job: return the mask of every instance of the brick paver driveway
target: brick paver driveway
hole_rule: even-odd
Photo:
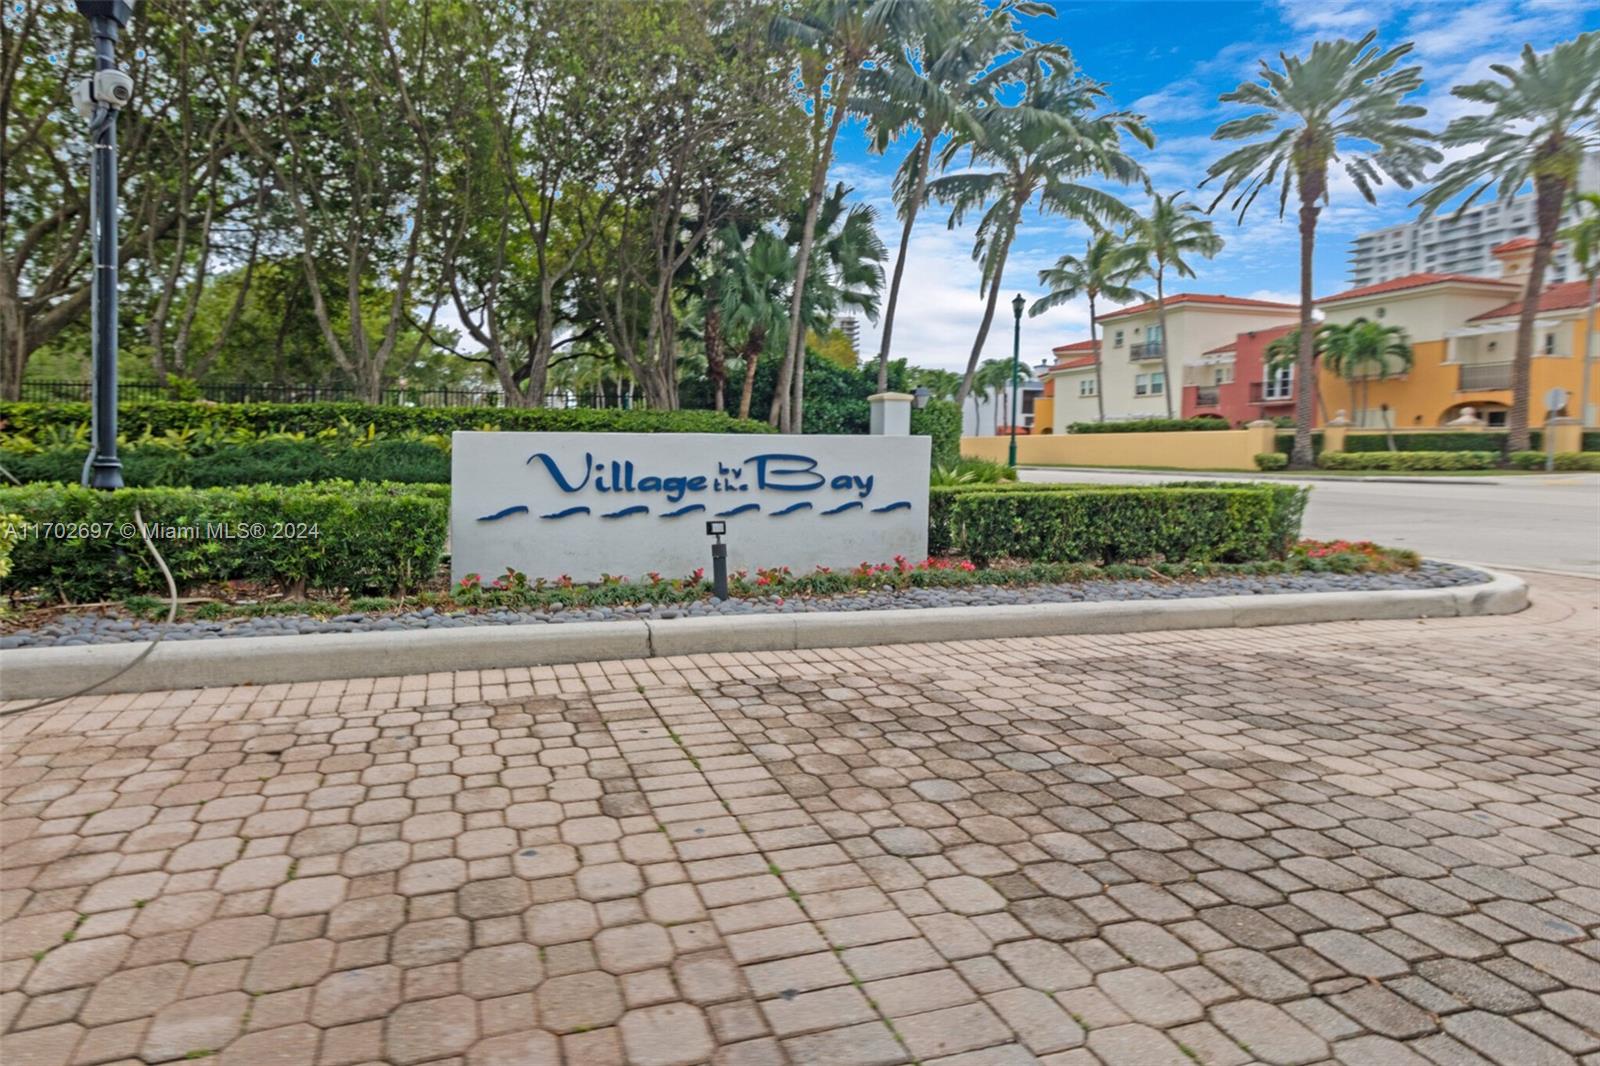
[[[1540,577],[1535,608],[1516,618],[1052,639],[591,664],[572,668],[103,698],[5,722],[2,1060],[9,1066],[180,1060],[217,1054],[226,1066],[327,1064],[1050,1063],[1497,1063],[1503,1066],[1600,1062],[1600,736],[1595,585]]]

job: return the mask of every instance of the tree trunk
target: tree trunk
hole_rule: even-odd
[[[978,362],[982,354],[995,312],[1006,260],[1015,226],[1014,221],[998,254],[996,268],[990,281],[988,297],[984,314],[969,357],[969,361],[957,397],[957,403],[963,402],[972,391]]]
[[[786,433],[800,432],[803,411],[795,409],[803,404],[803,370],[806,324],[803,317],[804,292],[820,203],[825,192],[832,151],[838,132],[846,116],[850,97],[857,71],[848,68],[841,73],[838,96],[827,101],[835,109],[814,161],[791,297],[789,327],[784,359],[781,365],[769,420]],[[791,385],[795,390],[794,395],[802,404],[791,403]]]
[[[1543,175],[1535,178],[1536,210],[1538,236],[1524,293],[1516,337],[1512,375],[1512,403],[1508,418],[1508,452],[1530,450],[1531,362],[1535,339],[1534,330],[1544,279],[1557,237],[1567,185],[1566,179],[1556,175]],[[1537,153],[1542,157],[1548,157],[1560,148],[1548,142]]]
[[[759,358],[765,343],[766,332],[763,327],[754,328],[745,343],[745,371],[738,416],[742,419],[749,419],[753,390]]]
[[[1301,175],[1300,182],[1300,307],[1299,346],[1295,366],[1295,434],[1290,466],[1300,469],[1312,468],[1315,464],[1312,440],[1314,376],[1313,262],[1316,223],[1320,208],[1316,205],[1325,184],[1325,174]]]
[[[1163,277],[1164,265],[1158,265],[1156,273],[1158,314],[1161,336],[1161,354],[1167,417],[1171,419],[1174,415],[1172,398],[1173,384],[1169,361],[1170,341],[1167,331],[1167,317],[1164,299]]]
[[[720,321],[720,310],[715,301],[717,286],[713,281],[705,310],[704,341],[709,378],[713,387],[714,411],[725,412],[725,391],[727,372]]]
[[[878,362],[877,392],[887,392],[888,382],[887,370],[891,349],[891,340],[899,290],[908,255],[908,247],[917,213],[926,194],[927,178],[931,152],[931,140],[924,134],[919,150],[921,156],[918,179],[912,197],[908,200],[898,253],[885,309]]]
[[[1105,422],[1105,412],[1104,408],[1101,354],[1097,338],[1097,326],[1095,308],[1095,297],[1093,291],[1089,295],[1091,343],[1095,382],[1095,392],[1097,404],[1097,420],[1100,424]]]

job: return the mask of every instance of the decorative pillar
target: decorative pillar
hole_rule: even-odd
[[[912,394],[891,392],[869,395],[870,421],[869,432],[874,435],[906,436],[910,434],[911,409],[915,398]]]
[[[1323,452],[1344,451],[1348,430],[1351,424],[1344,409],[1338,409],[1334,418],[1328,421],[1323,428]]]
[[[1569,417],[1555,417],[1547,419],[1543,431],[1547,435],[1546,448],[1556,453],[1577,452],[1582,451],[1583,424],[1581,419]]]

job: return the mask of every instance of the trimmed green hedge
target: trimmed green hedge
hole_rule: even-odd
[[[118,449],[126,485],[133,487],[219,487],[256,484],[292,485],[307,482],[341,480],[366,482],[445,483],[450,480],[450,455],[438,446],[418,441],[381,440],[355,447],[340,443],[306,440],[268,439],[224,446],[195,455],[161,444],[131,444]],[[53,448],[41,452],[20,454],[0,449],[0,463],[22,483],[51,482],[77,484],[83,463],[84,448]]]
[[[1283,453],[1275,451],[1270,453],[1258,453],[1253,456],[1253,461],[1258,469],[1264,471],[1276,471],[1286,469],[1288,462],[1288,456]]]
[[[1118,433],[1208,431],[1227,430],[1233,427],[1224,419],[1211,417],[1184,418],[1151,418],[1112,422],[1074,422],[1067,425],[1067,433]]]
[[[1203,481],[1169,483],[1157,486],[1116,486],[1024,483],[945,487],[930,490],[930,553],[966,555],[979,564],[999,558],[1060,562],[1187,561],[1231,561],[1282,558],[1298,539],[1308,489],[1290,484]]]
[[[1478,470],[1494,468],[1500,457],[1499,452],[1450,450],[1446,451],[1351,452],[1324,452],[1319,456],[1318,465],[1325,469],[1338,470],[1442,471],[1453,470]]]
[[[932,439],[931,466],[935,468],[955,466],[960,460],[960,446],[962,430],[962,413],[960,407],[950,400],[930,400],[923,409],[912,408],[910,429],[913,435],[929,435]]]
[[[1600,471],[1600,450],[1590,451],[1557,453],[1554,457],[1554,468],[1559,471]],[[1519,451],[1511,454],[1510,461],[1516,468],[1528,470],[1538,470],[1546,468],[1547,454],[1542,451]]]
[[[1507,436],[1506,431],[1475,431],[1462,430],[1431,433],[1395,433],[1393,439],[1398,452],[1451,452],[1456,451],[1503,452]],[[1347,433],[1345,443],[1345,452],[1385,452],[1389,451],[1387,435],[1381,433]]]
[[[558,432],[656,432],[773,433],[766,422],[740,419],[710,411],[675,411],[598,409],[402,407],[345,402],[211,404],[175,401],[123,404],[119,409],[119,432],[131,438],[205,426],[265,433],[285,429],[309,434],[346,425],[373,426],[379,434],[398,435],[407,432],[438,433],[485,428]],[[89,404],[78,402],[32,403],[0,402],[0,420],[7,430],[31,435],[51,427],[73,427],[90,423]]]
[[[52,597],[84,602],[142,593],[165,593],[165,582],[137,532],[132,511],[137,504],[181,590],[239,580],[295,587],[372,592],[411,589],[435,576],[442,558],[448,525],[448,487],[331,482],[297,487],[259,486],[224,489],[138,488],[106,493],[74,486],[40,485],[0,489],[0,512],[18,515],[26,525],[13,553],[9,589],[44,589]]]

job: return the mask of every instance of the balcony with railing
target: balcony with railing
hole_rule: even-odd
[[[1162,358],[1164,354],[1164,343],[1158,340],[1151,342],[1135,343],[1130,346],[1130,361],[1139,361]]]
[[[1294,396],[1293,383],[1279,380],[1253,381],[1249,385],[1249,402],[1258,405],[1271,405],[1292,402]]]
[[[1497,362],[1495,363],[1463,364],[1458,367],[1458,391],[1478,391],[1508,389],[1512,384],[1512,362]]]
[[[1219,390],[1217,386],[1191,386],[1195,392],[1195,408],[1210,408],[1219,406]]]

